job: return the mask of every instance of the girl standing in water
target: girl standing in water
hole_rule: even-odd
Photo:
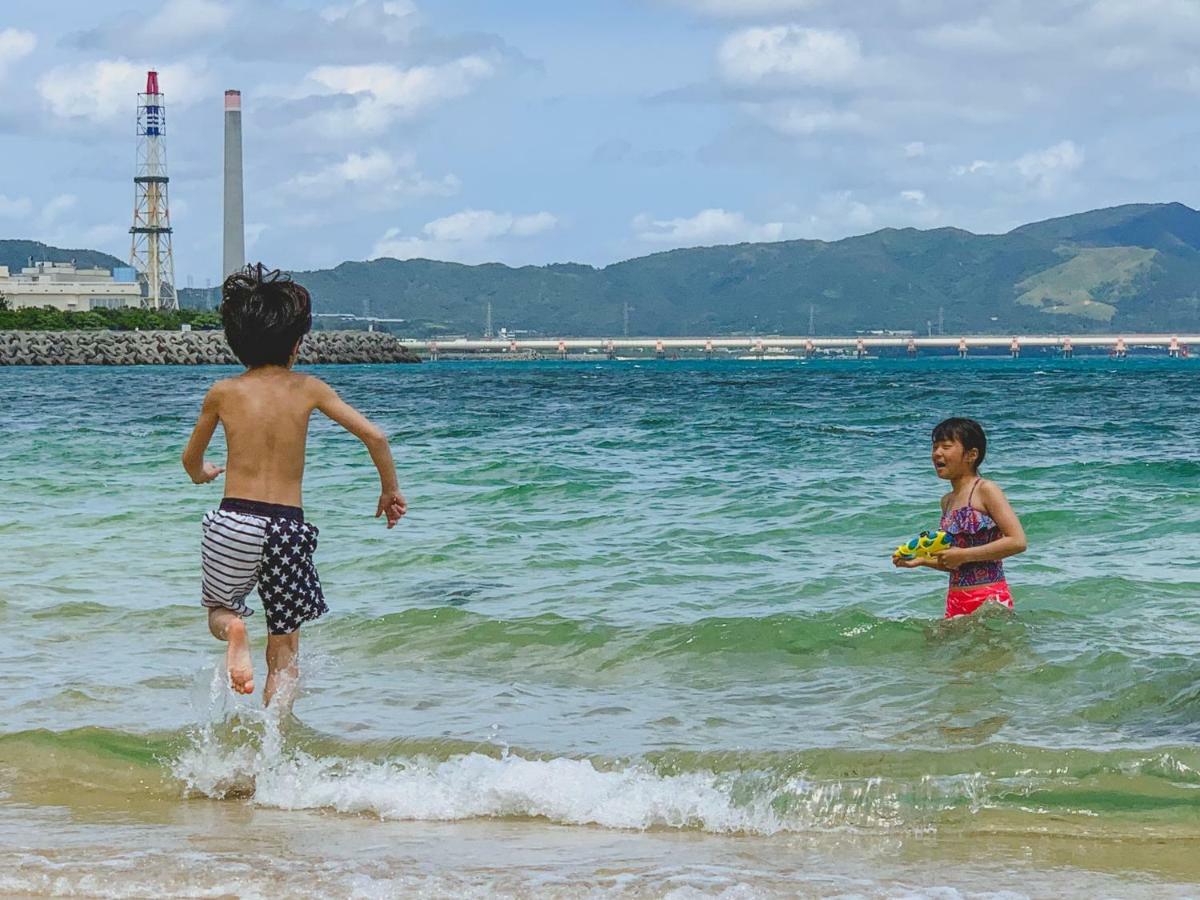
[[[949,534],[953,545],[931,558],[906,559],[895,555],[892,563],[899,568],[929,567],[950,573],[946,607],[946,618],[971,614],[988,601],[994,601],[1012,610],[1013,602],[1000,560],[1024,552],[1028,545],[1020,521],[999,486],[978,474],[986,454],[986,436],[980,424],[968,418],[949,418],[933,428],[931,457],[937,476],[951,482],[951,490],[941,498],[942,515],[940,528]]]

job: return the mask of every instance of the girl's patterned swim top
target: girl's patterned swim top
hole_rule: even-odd
[[[987,515],[974,508],[971,504],[975,490],[982,479],[977,479],[971,490],[966,505],[944,512],[939,526],[950,535],[955,547],[965,548],[980,546],[1001,538],[1003,534],[995,522]],[[1001,561],[985,561],[964,564],[950,574],[950,588],[969,587],[1003,581],[1005,577]]]

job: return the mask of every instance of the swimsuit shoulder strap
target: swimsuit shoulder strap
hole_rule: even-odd
[[[972,502],[975,491],[978,486],[982,481],[982,477],[977,477],[969,493],[967,503],[964,505],[968,508],[972,507]]]

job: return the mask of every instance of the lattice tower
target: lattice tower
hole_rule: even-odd
[[[159,89],[157,72],[150,70],[147,74],[146,92],[138,95],[137,122],[137,165],[134,179],[135,197],[130,259],[142,285],[142,305],[149,309],[178,310],[168,197],[168,183],[165,138],[166,129],[163,96]]]

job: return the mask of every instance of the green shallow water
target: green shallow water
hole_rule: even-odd
[[[1200,543],[1200,461],[1195,404],[1200,365],[1168,360],[925,360],[909,362],[453,364],[315,369],[390,432],[412,513],[393,533],[373,521],[375,479],[363,448],[324,421],[312,427],[305,509],[322,530],[317,560],[333,614],[304,634],[305,692],[282,735],[212,684],[217,655],[197,603],[199,519],[220,493],[188,484],[177,460],[205,388],[223,369],[0,369],[0,471],[5,472],[0,534],[0,788],[12,803],[52,807],[81,793],[104,810],[150,796],[169,804],[211,796],[275,810],[326,810],[390,821],[546,820],[551,823],[724,834],[961,833],[1200,838]],[[926,459],[929,426],[950,413],[979,417],[992,439],[985,471],[1006,489],[1029,534],[1030,551],[1008,565],[1018,611],[943,622],[940,576],[892,570],[887,554],[899,541],[935,524],[941,487]]]

